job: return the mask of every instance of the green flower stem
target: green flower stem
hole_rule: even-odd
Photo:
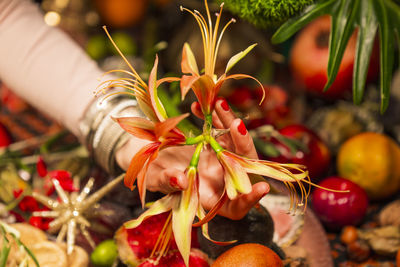
[[[205,142],[202,142],[198,144],[195,151],[193,155],[190,163],[190,167],[194,167],[197,168],[200,157],[200,154],[202,150],[204,143]]]
[[[212,148],[217,154],[223,151],[224,149],[212,136],[208,136],[207,135],[206,140],[210,145]]]
[[[186,143],[184,144],[188,145],[191,145],[198,144],[204,141],[204,135],[198,135],[200,136],[186,138]]]
[[[203,135],[209,135],[211,134],[212,126],[212,116],[211,114],[207,114],[206,116],[205,114],[205,121],[203,129]]]

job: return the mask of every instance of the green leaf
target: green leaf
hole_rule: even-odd
[[[393,35],[391,31],[394,27],[392,24],[384,2],[384,0],[374,0],[374,5],[377,18],[379,22],[380,46],[380,80],[381,102],[381,113],[384,113],[387,108],[389,103],[390,89],[391,80],[392,74],[394,54],[394,40]]]
[[[373,7],[373,0],[363,0],[361,4],[359,15],[360,22],[357,43],[356,50],[353,73],[353,100],[355,104],[360,104],[363,96],[371,53],[374,46],[374,42],[378,24],[375,13]]]
[[[3,238],[3,245],[0,252],[0,267],[6,267],[8,256],[11,249],[11,248],[9,245],[9,241],[6,236],[6,232],[3,226],[0,226],[1,233]]]
[[[281,154],[280,153],[276,147],[271,143],[267,141],[262,140],[258,138],[253,138],[253,141],[256,148],[259,151],[264,155],[270,157],[277,157]]]
[[[312,5],[305,9],[304,13],[299,17],[293,18],[289,20],[280,27],[271,38],[272,43],[275,44],[282,43],[288,39],[299,30],[316,18],[322,15],[330,13],[334,8],[333,8],[337,1],[338,0],[329,0],[329,1],[317,3]]]
[[[16,236],[12,234],[15,240],[18,245],[19,246],[24,248],[24,249],[27,253],[32,259],[37,267],[40,267],[39,263],[35,256],[25,245],[25,244],[22,243]]]
[[[328,89],[332,84],[334,82],[338,72],[343,56],[345,50],[348,42],[354,30],[354,23],[357,17],[357,12],[360,4],[360,0],[354,0],[350,1],[346,0],[341,0],[339,6],[337,10],[332,17],[332,24],[330,36],[329,50],[328,71],[328,80],[324,87],[324,91],[328,90]]]

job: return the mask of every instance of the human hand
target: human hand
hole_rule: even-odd
[[[182,146],[178,147],[170,147],[165,149],[160,152],[156,160],[151,163],[147,172],[147,183],[146,188],[151,191],[160,191],[164,193],[168,193],[186,189],[188,184],[185,172],[194,151],[194,146]],[[238,154],[251,158],[257,158],[257,154],[253,142],[242,121],[234,116],[225,99],[220,99],[216,103],[213,115],[214,126],[218,129],[229,129],[230,133],[222,136],[218,138],[218,142],[225,148]],[[205,147],[200,157],[199,167],[200,187],[200,200],[204,209],[210,209],[216,204],[223,192],[224,186],[223,169],[212,149]],[[253,185],[252,191],[248,194],[241,194],[236,199],[227,201],[219,211],[220,215],[233,219],[239,219],[246,215],[250,208],[256,204],[263,196],[269,192],[269,186],[266,182],[261,182]],[[134,139],[129,142],[117,152],[117,161],[123,169],[127,169],[132,157],[140,147],[137,140]],[[202,117],[198,102],[192,103],[192,112],[197,116]]]

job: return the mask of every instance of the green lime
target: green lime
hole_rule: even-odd
[[[116,243],[111,238],[110,240],[106,240],[100,243],[94,250],[91,255],[91,261],[95,266],[102,267],[106,267],[111,266],[117,257],[118,253]]]
[[[128,34],[124,32],[118,31],[119,32],[112,33],[111,36],[114,41],[123,54],[127,56],[131,54],[131,56],[136,54],[136,45],[132,37]],[[111,51],[115,54],[117,53],[111,42],[108,42],[109,47],[110,51]]]
[[[104,58],[107,54],[108,50],[107,43],[107,41],[104,34],[100,34],[92,36],[89,40],[86,46],[86,51],[90,57],[94,59],[94,60],[98,60]]]

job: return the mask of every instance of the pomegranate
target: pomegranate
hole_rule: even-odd
[[[328,16],[322,16],[312,22],[300,32],[295,40],[291,50],[290,61],[290,67],[297,81],[306,88],[307,91],[322,96],[333,98],[338,98],[342,97],[346,94],[350,95],[350,90],[352,87],[352,81],[353,69],[357,39],[357,31],[355,31],[349,40],[340,65],[335,81],[327,91],[323,93],[323,89],[327,81],[327,67],[329,55],[329,39],[331,24],[331,18]],[[375,46],[372,52],[367,81],[375,80],[378,74],[379,59],[377,46]]]
[[[141,263],[138,267],[186,267],[182,257],[178,250],[169,251],[169,253],[158,260],[154,259],[148,259]],[[209,260],[207,255],[198,249],[191,249],[189,260],[189,267],[208,267],[210,266],[208,262]]]
[[[313,209],[322,222],[328,227],[332,229],[337,229],[347,225],[354,225],[358,223],[362,220],[366,213],[368,205],[368,198],[364,189],[349,180],[339,177],[330,177],[323,180],[319,185],[326,188],[337,190],[347,190],[351,191],[347,193],[333,192],[318,188],[316,188],[312,195]]]
[[[144,220],[137,228],[127,229],[123,226],[115,233],[115,240],[117,245],[120,258],[126,264],[130,266],[136,266],[151,256],[152,251],[156,243],[160,233],[167,219],[169,213],[163,213]],[[197,239],[197,231],[193,230],[192,233],[192,248],[198,248],[199,246]],[[172,238],[169,245],[169,250],[173,251],[178,249],[175,242]]]

